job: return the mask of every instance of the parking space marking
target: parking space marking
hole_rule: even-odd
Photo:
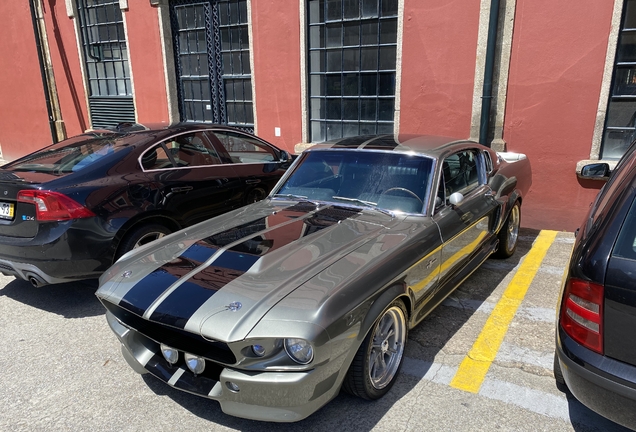
[[[452,307],[458,309],[474,311],[482,313],[489,314],[494,310],[496,304],[492,302],[461,298],[459,298],[450,296],[442,302],[442,306]],[[555,323],[555,309],[539,307],[522,307],[517,310],[517,316],[521,317],[528,320],[533,321],[551,323]]]
[[[539,234],[532,248],[523,260],[501,298],[493,310],[480,334],[469,352],[460,365],[450,384],[454,388],[474,393],[478,392],[507,332],[509,326],[517,311],[549,248],[556,238],[557,231],[542,230]]]

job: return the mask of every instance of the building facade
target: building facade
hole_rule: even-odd
[[[522,226],[572,231],[577,228],[602,183],[578,178],[581,166],[597,159],[615,163],[631,140],[636,122],[636,0],[562,0],[468,0],[444,2],[429,0],[30,0],[0,3],[0,13],[5,22],[0,40],[0,146],[4,159],[11,160],[63,138],[121,122],[160,123],[199,121],[228,124],[253,132],[287,150],[297,153],[314,143],[357,134],[431,134],[476,139],[496,149],[528,154],[533,167],[533,186],[523,205]]]

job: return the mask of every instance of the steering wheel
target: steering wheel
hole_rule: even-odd
[[[423,200],[418,197],[414,192],[408,189],[401,187],[393,187],[388,189],[381,193],[381,195],[384,195],[392,191],[398,190],[401,191],[405,192],[411,195],[415,198],[423,205]]]

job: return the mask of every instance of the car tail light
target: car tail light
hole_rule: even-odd
[[[93,212],[88,209],[67,196],[57,192],[37,190],[23,190],[18,192],[17,201],[34,204],[36,208],[36,219],[40,221],[57,221],[84,218],[95,216]]]
[[[599,284],[574,278],[569,278],[566,286],[562,304],[560,321],[562,327],[569,336],[582,345],[598,353],[603,354],[602,322],[603,310],[604,286]]]

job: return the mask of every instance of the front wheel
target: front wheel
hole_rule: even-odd
[[[343,384],[343,389],[350,394],[369,400],[378,399],[386,394],[393,385],[401,366],[407,338],[408,329],[406,319],[406,310],[402,300],[395,300],[381,315],[372,327],[358,351],[348,371]]]
[[[519,200],[513,206],[504,224],[501,228],[498,234],[499,244],[498,250],[495,252],[494,257],[499,258],[507,258],[513,255],[517,247],[521,216]]]

